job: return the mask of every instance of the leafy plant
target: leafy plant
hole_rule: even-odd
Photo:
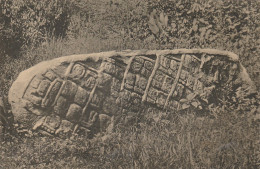
[[[17,55],[21,48],[38,45],[39,43],[44,41],[47,37],[51,36],[58,37],[64,37],[66,34],[70,20],[70,9],[72,5],[71,1],[66,0],[62,1],[51,0],[51,1],[46,0],[42,1],[32,0],[0,0],[0,28],[1,42],[0,40],[2,55],[5,53],[9,55]]]
[[[41,61],[65,55],[113,50],[132,49],[148,49],[208,47],[232,51],[240,55],[241,61],[247,68],[255,82],[259,85],[259,43],[259,11],[260,2],[256,0],[245,1],[225,0],[137,0],[130,1],[124,0],[77,0],[65,4],[66,1],[40,1],[24,0],[12,11],[15,1],[7,0],[1,0],[0,20],[1,24],[0,37],[0,52],[4,51],[10,55],[0,62],[1,91],[6,95],[13,81],[21,71]],[[29,131],[15,126],[20,137],[6,137],[0,144],[0,168],[257,168],[258,164],[259,145],[258,141],[259,125],[259,98],[247,98],[236,101],[237,105],[231,106],[227,101],[216,107],[209,106],[209,111],[205,111],[206,116],[197,116],[196,111],[204,104],[202,98],[204,93],[198,94],[192,93],[182,100],[185,114],[180,111],[159,113],[151,111],[145,115],[141,122],[134,126],[123,125],[115,128],[115,132],[110,135],[99,135],[90,140],[84,137],[76,136],[70,139],[60,139],[56,137],[41,137],[34,135]],[[60,29],[66,31],[65,35],[53,32],[56,24],[64,19],[60,13],[66,12],[68,8],[69,29]],[[160,36],[155,36],[149,22],[150,15],[155,8],[157,21],[162,26]],[[12,52],[25,44],[26,41],[30,49],[25,50],[18,59],[11,58]],[[37,13],[33,14],[36,4],[43,4],[36,11],[43,12],[42,19]],[[63,22],[60,26],[66,28],[67,21]],[[27,16],[31,13],[29,19],[25,20],[21,16]],[[46,34],[51,35],[50,39],[45,39]],[[44,23],[40,27],[37,18],[41,18],[39,23]],[[44,43],[37,45],[42,39]],[[61,4],[56,6],[56,2]]]

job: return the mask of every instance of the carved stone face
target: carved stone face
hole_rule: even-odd
[[[180,50],[150,51],[143,52],[139,51],[111,52],[60,58],[37,65],[21,73],[10,89],[9,100],[13,108],[13,112],[17,120],[21,121],[36,130],[44,131],[50,134],[61,134],[74,132],[78,129],[84,129],[93,133],[102,132],[112,123],[111,118],[115,116],[122,115],[123,112],[144,113],[151,108],[157,111],[176,111],[182,107],[181,99],[202,99],[218,105],[218,99],[228,99],[229,94],[234,94],[237,88],[243,86],[252,87],[253,85],[249,78],[241,78],[241,76],[248,76],[240,64],[236,55],[232,53],[215,50],[205,50],[199,49],[195,50],[181,49]]]

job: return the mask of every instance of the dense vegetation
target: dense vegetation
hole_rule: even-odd
[[[1,95],[6,97],[12,83],[21,71],[41,61],[66,55],[114,50],[135,49],[213,48],[232,51],[240,56],[242,63],[246,68],[259,89],[260,85],[259,69],[260,65],[260,1],[256,0],[161,0],[44,0],[0,0],[0,76],[1,82],[0,89]],[[63,140],[56,138],[35,137],[35,134],[18,129],[18,137],[12,134],[6,134],[0,145],[1,157],[0,168],[26,168],[30,167],[47,168],[147,168],[256,168],[259,164],[259,117],[257,105],[248,105],[252,102],[256,103],[260,101],[258,96],[258,100],[241,102],[243,109],[232,109],[226,105],[204,112],[209,116],[198,116],[194,111],[154,114],[148,114],[142,122],[131,127],[118,127],[113,135],[98,136],[94,139],[88,140],[80,135],[68,140]]]

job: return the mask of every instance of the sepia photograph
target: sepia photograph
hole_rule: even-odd
[[[0,0],[0,169],[27,169],[34,168],[57,169],[61,168],[72,169],[258,169],[260,165],[260,0],[40,0]]]

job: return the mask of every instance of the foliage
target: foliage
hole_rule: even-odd
[[[109,1],[105,0],[98,0],[94,1],[90,0],[83,0],[76,3],[75,8],[75,14],[71,20],[69,36],[74,37],[79,35],[88,36],[93,36],[104,39],[108,39],[121,38],[125,40],[138,38],[139,39],[143,39],[147,36],[148,28],[146,20],[147,16],[147,1],[137,0],[128,1],[126,0],[113,0]]]
[[[167,0],[162,0],[160,1],[152,1],[149,5],[151,9],[156,10],[161,13],[159,18],[161,18],[162,12],[169,16],[168,26],[166,26],[165,31],[168,33],[164,35],[169,39],[162,40],[165,43],[171,43],[175,44],[177,39],[182,39],[186,40],[188,44],[192,45],[197,44],[196,48],[197,47],[204,47],[208,44],[213,43],[217,41],[221,38],[222,43],[233,42],[234,47],[238,48],[241,44],[245,43],[243,41],[249,33],[256,29],[259,23],[255,18],[251,18],[257,16],[259,12],[257,8],[260,5],[259,2],[252,3],[244,1],[234,1],[230,0],[226,1],[219,1],[217,2],[212,0],[206,1],[201,0],[187,1],[175,0],[171,1]],[[193,47],[188,45],[186,46]]]
[[[135,0],[131,1],[123,0],[93,0],[61,1],[53,0],[49,1],[23,0],[1,0],[0,21],[0,39],[2,57],[6,53],[10,55],[4,57],[17,56],[21,51],[20,47],[32,47],[43,41],[46,41],[48,37],[65,37],[70,40],[87,37],[85,38],[93,37],[101,39],[108,39],[112,40],[121,39],[123,43],[139,41],[143,41],[145,48],[154,48],[158,49],[171,48],[214,48],[232,51],[241,56],[241,61],[247,66],[250,74],[257,83],[260,79],[258,67],[260,62],[258,56],[260,52],[259,29],[260,22],[259,17],[260,2],[256,0],[245,1],[223,0],[218,1],[210,0],[193,0],[189,1],[177,0]]]
[[[250,74],[258,85],[259,87],[259,72],[258,68],[260,62],[259,58],[260,50],[259,31],[260,21],[259,16],[260,2],[256,0],[248,1],[222,0],[218,1],[210,0],[193,0],[189,1],[177,0],[153,0],[149,2],[149,8],[151,12],[150,17],[151,19],[155,14],[157,19],[154,24],[150,25],[151,32],[155,34],[157,42],[161,44],[161,48],[167,47],[176,48],[216,48],[218,49],[232,51],[240,56],[241,60],[248,68]],[[157,26],[163,18],[162,16],[167,16],[167,25],[163,26]],[[160,32],[156,33],[153,31],[160,28]]]
[[[52,1],[46,0],[41,1],[33,0],[0,0],[0,23],[1,27],[0,31],[1,41],[0,40],[2,54],[6,53],[10,55],[18,54],[14,52],[20,52],[20,48],[25,47],[34,46],[38,44],[47,38],[47,36],[64,37],[68,28],[69,18],[71,14],[69,8],[72,4],[71,1],[66,0],[64,1],[50,0]]]
[[[0,51],[1,59],[0,63],[1,95],[6,96],[11,85],[21,71],[44,60],[66,55],[128,49],[201,48],[207,47],[228,50],[237,53],[256,84],[260,87],[259,64],[260,47],[259,20],[260,1],[256,0],[241,1],[231,0],[134,0],[130,1],[124,0],[79,0],[71,1],[45,0],[41,1],[31,0],[0,0]],[[0,143],[0,168],[141,168],[256,168],[258,164],[259,148],[259,96],[255,99],[249,98],[237,100],[233,103],[227,102],[215,107],[208,105],[208,110],[199,115],[200,107],[204,105],[195,92],[185,98],[180,101],[184,103],[180,111],[174,112],[147,113],[140,122],[131,127],[124,124],[115,129],[114,134],[100,135],[90,140],[81,136],[76,135],[72,138],[63,140],[55,137],[41,137],[30,132],[16,129],[20,137],[7,133]],[[21,52],[20,54],[13,51]]]

